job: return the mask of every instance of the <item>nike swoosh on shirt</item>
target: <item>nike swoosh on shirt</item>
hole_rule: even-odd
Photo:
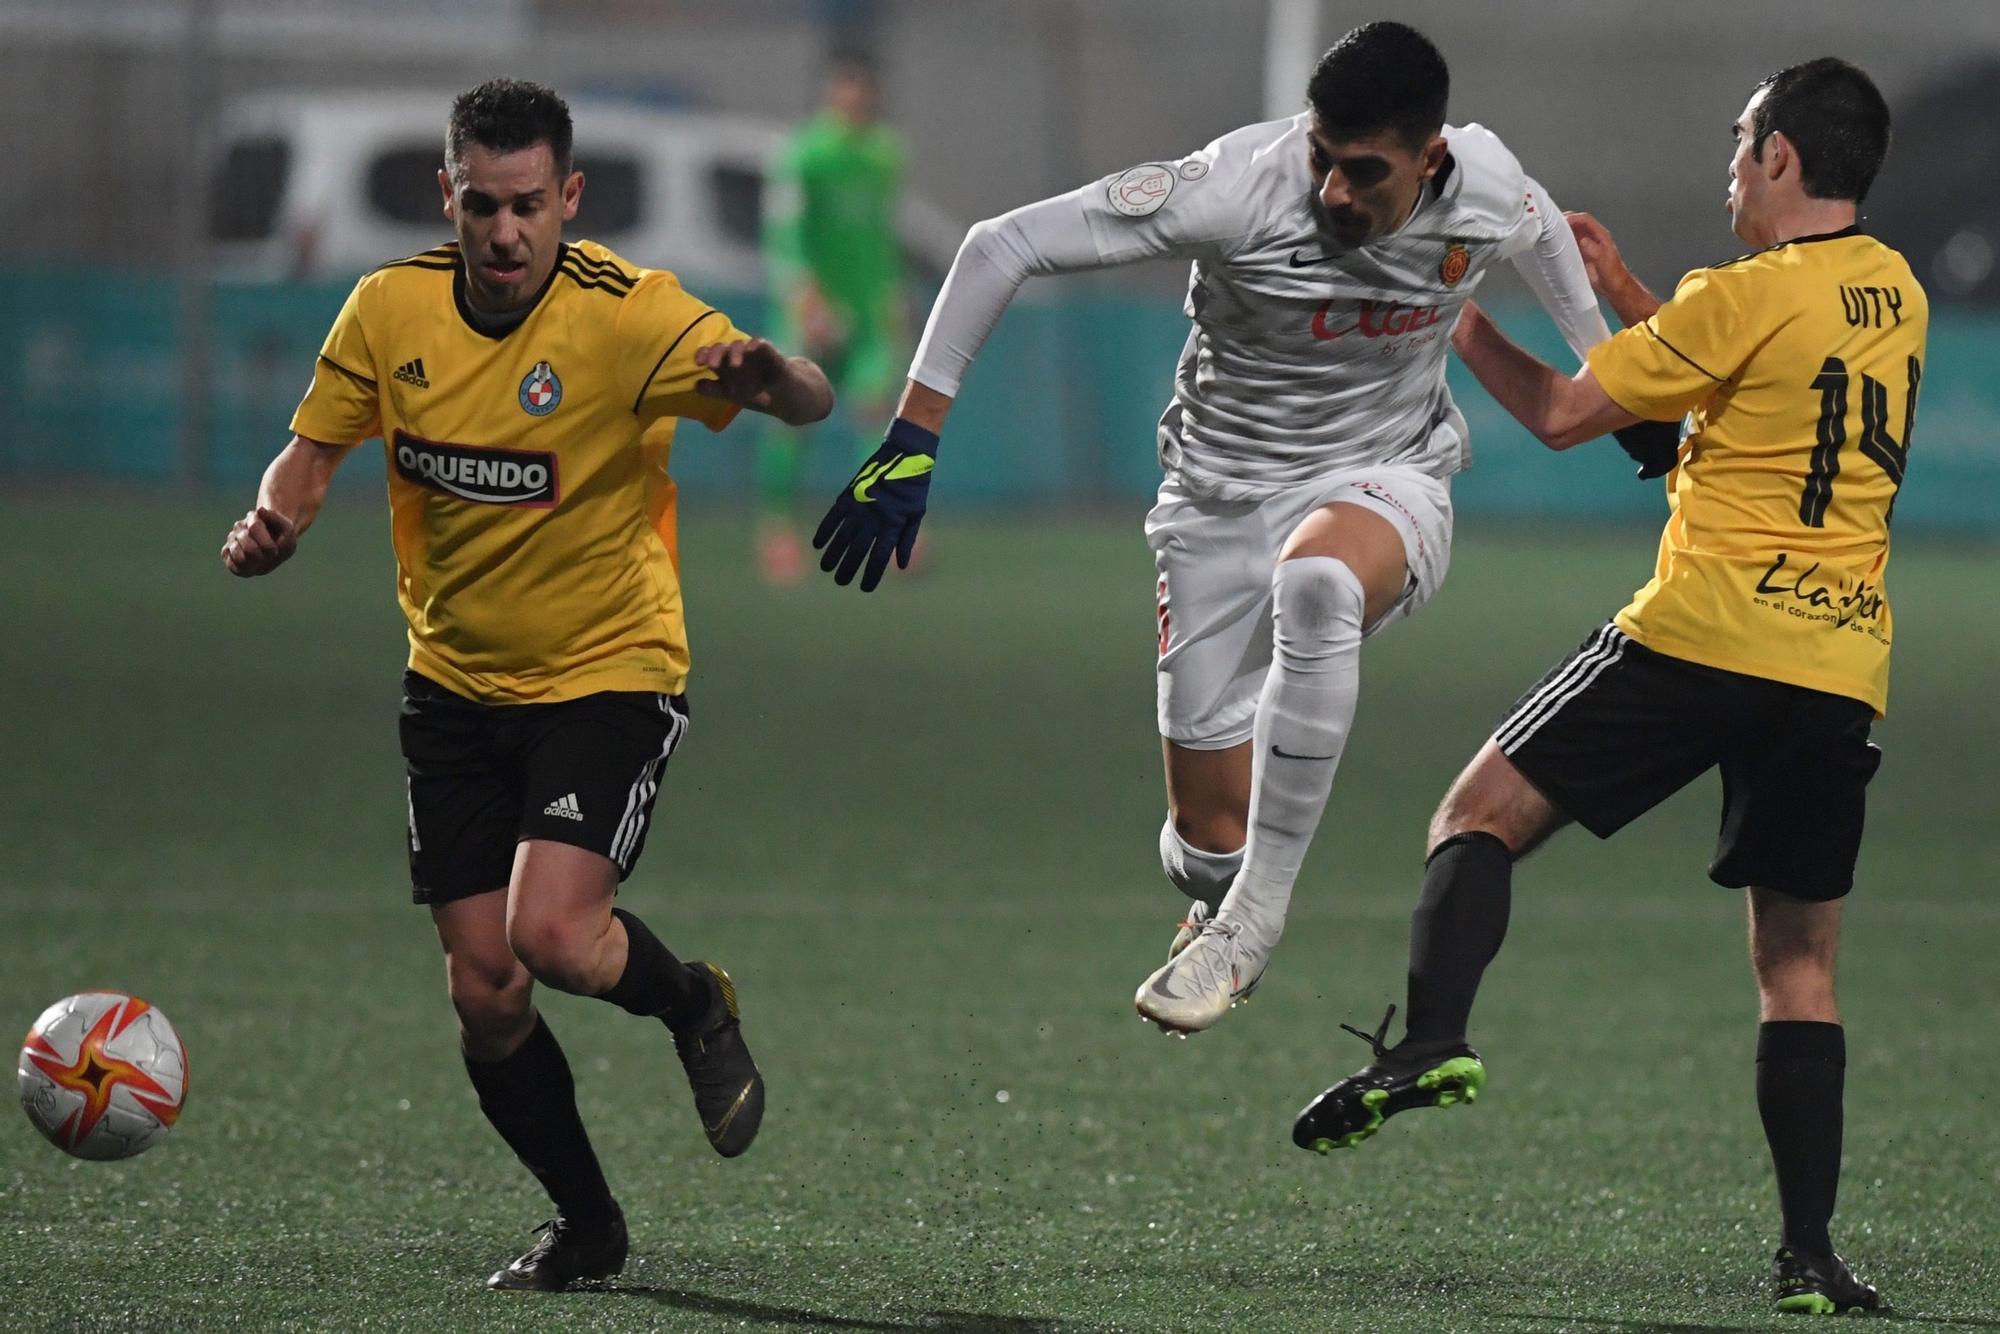
[[[1323,255],[1300,259],[1302,251],[1294,250],[1289,257],[1289,264],[1293,267],[1305,267],[1331,261],[1335,256]]]

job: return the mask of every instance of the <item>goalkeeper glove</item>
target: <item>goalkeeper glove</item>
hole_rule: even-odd
[[[1636,476],[1642,481],[1665,476],[1677,465],[1680,441],[1680,422],[1641,421],[1612,432],[1619,446],[1640,466]]]
[[[833,572],[836,582],[845,587],[860,570],[862,592],[872,591],[879,583],[893,553],[900,569],[908,566],[926,504],[939,436],[900,417],[891,422],[884,442],[840,491],[814,535],[813,546],[824,551],[820,569]]]

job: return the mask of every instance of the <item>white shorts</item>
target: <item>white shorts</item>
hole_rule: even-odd
[[[1383,466],[1347,471],[1264,499],[1228,502],[1191,494],[1170,474],[1144,524],[1156,562],[1159,653],[1157,674],[1159,731],[1164,738],[1192,749],[1225,749],[1250,739],[1256,706],[1272,659],[1272,579],[1282,545],[1307,516],[1325,505],[1342,502],[1364,505],[1394,523],[1403,540],[1409,576],[1402,598],[1365,633],[1370,635],[1424,606],[1441,586],[1449,564],[1452,518],[1449,482],[1409,467]]]

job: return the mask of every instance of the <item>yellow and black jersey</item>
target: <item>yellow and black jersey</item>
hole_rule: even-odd
[[[1667,480],[1671,512],[1659,546],[1655,576],[1615,618],[1625,633],[1656,651],[1696,662],[1863,700],[1879,713],[1885,708],[1892,629],[1885,579],[1891,514],[1909,455],[1928,326],[1928,299],[1900,253],[1852,228],[1786,242],[1732,262],[1689,274],[1653,317],[1591,350],[1588,364],[1611,399],[1638,417],[1669,421],[1690,413],[1680,464]]]
[[[720,431],[738,408],[694,390],[709,375],[692,360],[697,347],[744,337],[729,318],[683,290],[672,273],[632,267],[601,245],[568,243],[526,320],[503,332],[483,330],[467,303],[464,275],[455,243],[388,265],[362,277],[335,321],[291,428],[307,439],[343,445],[379,435],[385,442],[400,602],[408,620],[413,669],[462,694],[487,702],[552,702],[601,691],[681,692],[690,666],[674,546],[674,491],[665,469],[676,418],[689,417]]]

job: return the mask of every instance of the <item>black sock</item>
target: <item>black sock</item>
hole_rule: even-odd
[[[546,1190],[564,1219],[588,1225],[609,1218],[616,1208],[576,1107],[572,1075],[561,1047],[539,1013],[530,1035],[514,1053],[497,1061],[478,1061],[467,1055],[464,1061],[485,1116]]]
[[[1823,1257],[1833,1252],[1828,1230],[1836,1199],[1842,1152],[1845,1049],[1843,1028],[1837,1023],[1806,1021],[1772,1021],[1759,1025],[1756,1089],[1759,1110],[1774,1163],[1783,1214],[1783,1243],[1797,1251]]]
[[[1464,1043],[1469,1016],[1483,972],[1504,941],[1510,911],[1512,857],[1502,840],[1486,832],[1467,832],[1445,840],[1427,860],[1421,898],[1412,920],[1404,1044],[1449,1046]]]
[[[613,916],[623,923],[628,937],[628,958],[622,975],[601,997],[632,1013],[663,1019],[670,1027],[678,1028],[703,1016],[711,1002],[711,990],[704,977],[677,959],[638,917],[622,909],[613,909]]]

